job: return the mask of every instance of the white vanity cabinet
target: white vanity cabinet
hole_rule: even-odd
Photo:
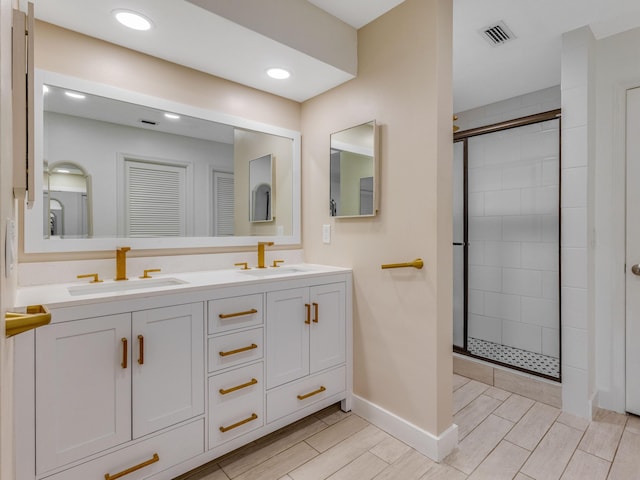
[[[237,273],[232,282],[196,284],[206,275],[185,276],[186,287],[134,294],[118,294],[49,302],[53,323],[15,338],[16,480],[85,480],[89,479],[170,480],[338,401],[346,411],[351,407],[351,273],[345,269],[321,267],[319,272],[295,276],[266,271],[276,278]]]
[[[268,421],[273,421],[319,400],[329,397],[346,389],[345,369],[318,375],[322,372],[335,367],[344,366],[346,355],[346,287],[344,282],[337,282],[307,287],[275,291],[267,293],[267,323],[266,327],[267,351],[267,401]],[[279,390],[272,390],[276,387],[298,381]]]
[[[36,331],[36,458],[37,472],[42,473],[199,415],[204,412],[204,380],[203,303],[194,303],[49,325]]]

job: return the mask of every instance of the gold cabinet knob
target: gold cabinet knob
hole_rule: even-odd
[[[631,269],[632,273],[637,276],[640,276],[640,265],[638,264],[636,264],[631,267]]]

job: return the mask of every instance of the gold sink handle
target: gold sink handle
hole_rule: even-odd
[[[249,267],[248,266],[248,262],[241,262],[239,263],[234,263],[234,266],[237,266],[242,267],[241,270],[248,270],[251,268]]]
[[[33,306],[28,306],[25,313],[17,312],[5,312],[6,332],[6,338],[35,328],[49,324],[51,320],[51,314],[45,305],[35,305]]]
[[[157,268],[159,269],[145,269],[143,275],[143,276],[138,277],[141,279],[154,278],[148,274],[150,273],[154,273],[161,272],[161,269]]]
[[[99,283],[104,281],[100,279],[99,278],[99,274],[95,273],[91,273],[93,274],[89,274],[77,275],[78,280],[79,279],[86,278],[93,278],[93,280],[89,283]]]
[[[273,267],[278,267],[280,266],[279,263],[284,263],[284,260],[273,260],[272,268]]]

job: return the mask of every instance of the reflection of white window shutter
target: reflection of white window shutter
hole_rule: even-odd
[[[214,236],[232,236],[234,232],[234,179],[233,174],[222,172],[213,172],[214,180],[214,219],[213,223],[214,227]]]
[[[185,222],[186,214],[186,168],[182,167],[125,160],[126,195],[126,237],[149,237],[186,236]]]

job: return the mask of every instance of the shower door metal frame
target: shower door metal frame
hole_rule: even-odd
[[[468,234],[468,139],[477,136],[511,129],[552,120],[558,120],[558,173],[560,178],[562,162],[561,147],[561,135],[562,129],[561,108],[549,111],[518,118],[498,123],[457,132],[453,134],[453,143],[463,142],[463,167],[464,175],[463,179],[464,191],[463,209],[464,221],[463,247],[464,281],[464,305],[463,309],[464,331],[463,348],[453,345],[453,351],[460,354],[550,380],[556,382],[562,382],[562,325],[561,304],[562,300],[561,283],[561,210],[560,204],[562,184],[559,180],[558,229],[559,289],[558,294],[559,304],[558,321],[559,341],[559,366],[558,377],[548,375],[521,367],[485,357],[469,352],[468,347],[468,251],[469,244]]]

